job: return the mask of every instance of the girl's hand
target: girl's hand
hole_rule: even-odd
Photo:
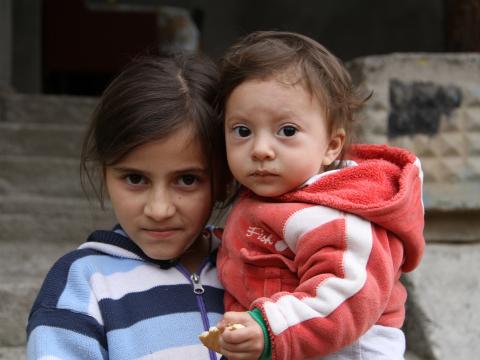
[[[230,360],[256,360],[260,358],[264,348],[264,336],[263,331],[259,324],[246,312],[227,312],[221,321],[217,326],[218,328],[226,330],[221,334],[219,343],[222,350],[223,355]],[[234,330],[229,330],[226,326],[235,323],[240,323],[246,327]]]

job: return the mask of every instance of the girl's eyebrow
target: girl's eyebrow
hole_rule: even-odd
[[[142,170],[130,167],[118,165],[112,165],[109,167],[118,172],[129,172],[142,173],[145,171],[142,171]]]
[[[207,168],[204,166],[199,166],[195,167],[188,167],[183,169],[179,169],[175,170],[175,173],[203,173],[207,172]]]
[[[189,167],[182,168],[178,169],[176,169],[172,172],[175,174],[194,173],[205,173],[208,171],[207,167],[203,166],[191,166]],[[147,171],[136,168],[126,166],[118,165],[112,165],[111,167],[114,171],[126,173],[132,173],[149,174],[149,172]]]

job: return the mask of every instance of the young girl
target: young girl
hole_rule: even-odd
[[[80,248],[62,257],[49,272],[31,311],[28,323],[28,359],[135,359],[139,358],[172,359],[216,359],[217,355],[200,344],[196,335],[218,321],[223,313],[223,290],[218,282],[215,261],[218,240],[206,224],[215,202],[224,199],[228,176],[223,145],[223,130],[212,107],[218,84],[217,68],[209,61],[200,57],[179,54],[171,57],[143,57],[133,62],[106,89],[95,112],[85,139],[81,159],[83,173],[94,186],[96,173],[102,175],[97,191],[102,202],[105,189],[119,224],[111,231],[95,231]]]
[[[322,46],[308,37],[287,32],[258,32],[245,37],[228,51],[223,62],[221,89],[227,156],[230,168],[243,190],[227,220],[218,259],[219,277],[226,290],[225,305],[227,312],[219,327],[229,323],[241,323],[247,327],[231,331],[224,331],[220,338],[221,351],[229,360],[266,358],[295,360],[318,357],[325,359],[403,359],[405,340],[401,329],[405,314],[406,291],[400,280],[401,273],[413,270],[418,265],[424,249],[423,226],[423,209],[421,197],[422,175],[418,159],[406,150],[379,145],[356,145],[346,152],[354,112],[364,100],[353,87],[348,73],[337,59]]]

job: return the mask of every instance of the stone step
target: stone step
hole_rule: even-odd
[[[61,196],[82,198],[84,194],[80,184],[79,175],[79,160],[71,158],[31,156],[27,157],[21,156],[11,156],[5,155],[0,157],[0,194],[23,194],[61,197]]]
[[[31,123],[7,122],[0,122],[0,154],[4,155],[25,156],[43,156],[79,158],[83,136],[87,126]]]
[[[17,347],[25,344],[25,326],[31,307],[46,274],[50,268],[58,258],[67,252],[76,248],[79,244],[69,241],[63,243],[47,241],[26,241],[20,242],[0,241],[0,261],[2,268],[0,275],[0,297],[2,301],[0,308],[0,347]]]
[[[0,196],[0,262],[2,270],[0,274],[0,297],[2,301],[0,308],[0,347],[13,347],[22,346],[25,342],[25,325],[28,313],[44,278],[49,269],[58,258],[67,252],[74,249],[84,242],[89,234],[96,229],[109,229],[116,223],[109,206],[104,213],[98,206],[85,200],[73,198],[60,198],[18,195]]]
[[[0,96],[0,122],[31,123],[35,123],[48,124],[53,123],[73,125],[82,125],[86,124],[91,115],[98,100],[97,98],[87,97],[62,96],[48,95],[28,95],[22,94],[11,93]]]
[[[26,357],[26,351],[24,346],[20,346],[16,347],[0,347],[0,360],[12,360],[25,359]]]
[[[11,195],[9,196],[0,196],[0,242],[19,242],[32,241],[39,245],[45,242],[54,243],[82,243],[92,230],[99,229],[109,229],[116,223],[111,209],[107,206],[105,211],[101,210],[96,203],[81,199],[71,198],[59,198],[39,196]]]

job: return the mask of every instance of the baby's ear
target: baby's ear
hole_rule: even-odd
[[[345,129],[339,128],[331,135],[328,146],[325,153],[322,163],[325,166],[329,166],[333,161],[337,159],[341,152],[345,143],[345,138],[346,136]]]

